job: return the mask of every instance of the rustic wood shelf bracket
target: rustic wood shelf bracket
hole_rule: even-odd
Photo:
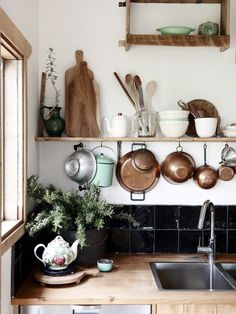
[[[126,7],[126,2],[125,1],[123,2],[119,2],[118,5],[120,7]]]

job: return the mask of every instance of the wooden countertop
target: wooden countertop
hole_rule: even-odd
[[[105,273],[100,273],[98,277],[88,277],[84,279],[78,284],[74,284],[55,286],[42,286],[33,279],[32,275],[28,277],[16,295],[12,300],[13,305],[59,304],[150,304],[171,303],[175,304],[186,303],[201,303],[208,304],[217,303],[224,304],[228,303],[232,304],[236,304],[236,291],[175,291],[159,291],[154,280],[149,264],[152,261],[206,261],[206,257],[202,255],[165,254],[155,255],[141,254],[139,255],[113,255],[112,258],[115,266],[111,272]],[[217,257],[217,261],[236,262],[236,255],[222,255]]]

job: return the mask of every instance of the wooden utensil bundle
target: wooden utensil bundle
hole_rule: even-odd
[[[151,109],[151,101],[152,97],[156,90],[156,82],[154,81],[149,81],[147,85],[145,90],[146,92],[146,103],[147,101],[146,108],[145,107],[144,96],[143,91],[143,87],[141,79],[138,75],[131,75],[130,73],[126,74],[125,79],[125,85],[122,81],[119,76],[115,71],[114,74],[117,80],[125,93],[132,104],[136,112],[147,110],[150,111]]]

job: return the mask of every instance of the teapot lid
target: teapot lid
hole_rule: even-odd
[[[56,236],[56,238],[49,243],[48,246],[49,247],[69,247],[69,243],[64,240],[61,236]]]
[[[96,156],[97,162],[97,163],[102,164],[114,164],[114,161],[110,158],[106,156],[102,153],[101,154]]]

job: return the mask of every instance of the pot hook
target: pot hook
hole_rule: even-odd
[[[204,166],[207,166],[206,159],[207,148],[207,144],[206,143],[203,145],[204,153]]]
[[[181,145],[179,141],[179,144],[176,148],[177,153],[178,152],[182,152],[183,151],[183,147]]]

